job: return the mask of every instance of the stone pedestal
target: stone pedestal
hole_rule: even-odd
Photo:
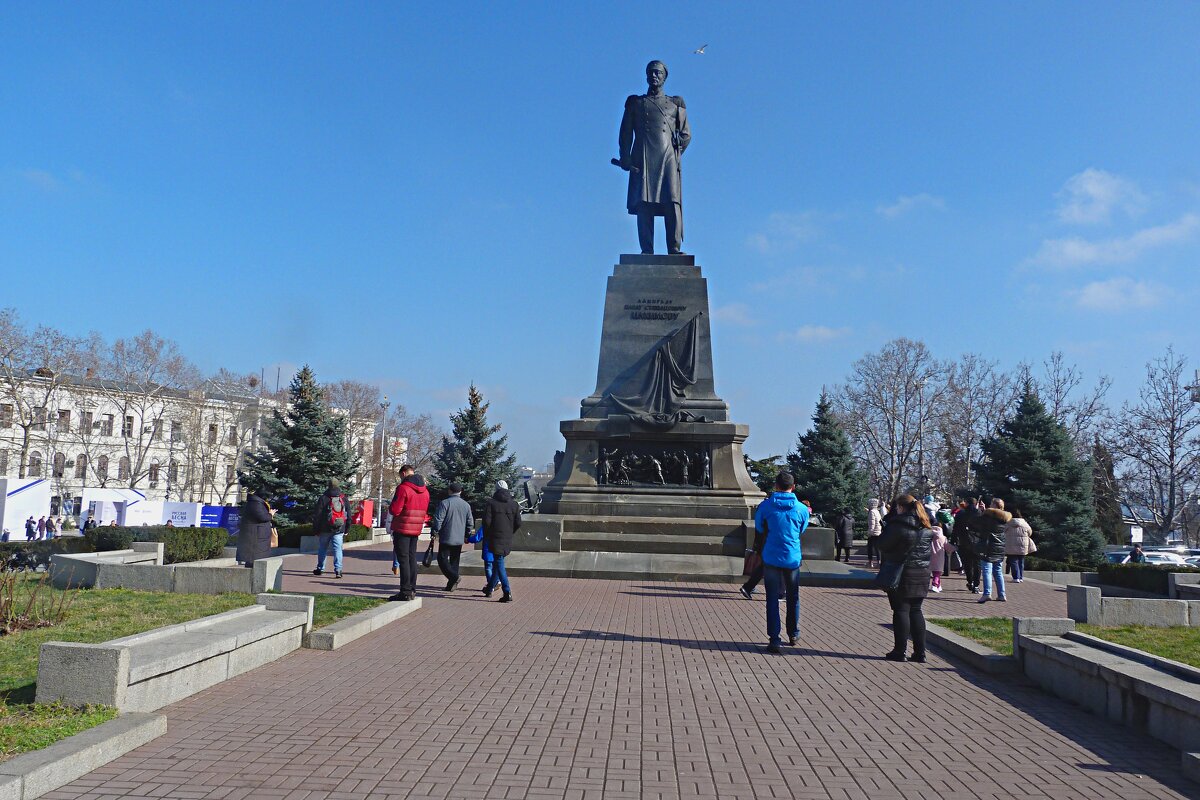
[[[748,519],[763,495],[745,469],[742,446],[749,433],[748,426],[729,421],[728,405],[714,392],[707,285],[692,256],[623,255],[608,282],[596,390],[581,402],[581,418],[560,423],[567,446],[554,478],[544,490],[542,508],[547,513],[565,515],[719,519]],[[629,397],[669,393],[659,386],[676,376],[676,389],[667,405],[631,414]]]

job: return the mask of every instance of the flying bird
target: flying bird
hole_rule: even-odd
[[[692,52],[695,54],[705,54],[706,49],[709,45],[705,44]]]

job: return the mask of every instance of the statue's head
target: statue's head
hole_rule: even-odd
[[[653,88],[659,88],[664,84],[668,74],[667,66],[659,60],[653,60],[647,64],[646,69],[647,84]]]

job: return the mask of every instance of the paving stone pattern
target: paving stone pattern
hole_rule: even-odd
[[[802,646],[777,657],[763,654],[764,606],[720,585],[515,578],[513,605],[484,600],[475,590],[482,579],[467,578],[461,591],[445,596],[440,576],[423,574],[420,583],[427,602],[423,610],[334,652],[301,651],[169,707],[167,735],[45,797],[50,798],[397,798],[921,798],[1079,798],[1183,798],[1200,796],[1200,787],[1181,776],[1178,752],[1098,719],[1015,679],[983,676],[933,656],[927,666],[880,661],[890,644],[887,603],[877,591],[803,588]],[[1011,587],[1009,603],[978,605],[955,578],[945,594],[930,599],[929,614],[1065,614],[1065,592],[1033,582]],[[391,592],[394,585],[385,551],[366,548],[347,553],[345,580],[301,578],[301,568],[288,563],[288,590],[316,584],[345,591]]]

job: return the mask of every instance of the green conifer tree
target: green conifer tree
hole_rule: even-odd
[[[1027,386],[1014,415],[1004,422],[997,434],[981,442],[983,458],[976,466],[979,487],[985,494],[1004,499],[1008,508],[1019,508],[1032,529],[1040,557],[1071,563],[1092,564],[1098,562],[1104,542],[1094,524],[1091,463],[1077,457],[1069,433],[1049,414],[1031,386]]]
[[[744,456],[746,467],[751,478],[762,491],[769,493],[773,491],[776,478],[779,472],[785,468],[783,456],[771,455],[764,459],[752,459],[748,456]]]
[[[435,499],[445,498],[450,482],[458,481],[464,485],[464,497],[471,505],[477,515],[481,513],[485,502],[494,494],[496,481],[505,480],[515,490],[516,472],[516,457],[507,453],[507,435],[499,435],[502,425],[489,425],[487,418],[488,404],[475,386],[471,384],[468,396],[468,406],[451,415],[452,430],[450,436],[443,436],[440,452],[433,457],[435,475],[429,482]]]
[[[341,483],[343,492],[350,496],[354,489],[352,480],[360,465],[360,459],[348,447],[346,418],[331,412],[310,368],[306,364],[294,377],[289,388],[289,402],[285,409],[276,409],[265,423],[259,451],[246,454],[244,469],[239,471],[239,480],[249,489],[258,491],[279,510],[277,521],[294,524],[310,523],[319,497],[327,490],[329,478],[337,478]],[[295,504],[288,508],[282,501],[285,497]]]
[[[812,418],[813,424],[810,430],[799,436],[795,451],[787,455],[787,464],[795,479],[797,496],[812,502],[814,512],[822,514],[827,521],[840,511],[847,510],[855,515],[856,527],[866,528],[865,510],[867,501],[867,477],[855,460],[849,438],[832,411],[832,405],[826,392],[822,392]]]

